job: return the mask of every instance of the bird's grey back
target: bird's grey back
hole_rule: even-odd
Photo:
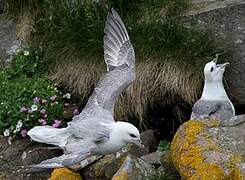
[[[233,108],[228,100],[226,101],[211,101],[199,99],[194,105],[192,109],[191,119],[213,119],[226,120],[230,120],[233,116],[234,118],[234,112]]]

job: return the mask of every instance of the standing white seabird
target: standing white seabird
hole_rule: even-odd
[[[205,82],[201,98],[195,103],[192,109],[191,119],[218,119],[223,121],[228,120],[235,116],[235,109],[226,92],[223,85],[223,76],[225,69],[226,65],[230,64],[229,63],[219,64],[217,64],[218,56],[217,54],[213,61],[212,61],[206,64],[204,68],[204,74]]]
[[[66,128],[57,129],[49,126],[38,126],[31,129],[27,134],[35,141],[48,144],[56,145],[63,149],[63,155],[61,156],[46,160],[37,165],[33,165],[30,167],[39,168],[53,168],[69,166],[79,162],[91,155],[104,155],[116,152],[129,143],[133,143],[137,145],[141,145],[140,134],[138,129],[132,124],[125,122],[115,122],[113,116],[115,103],[117,98],[123,90],[129,86],[135,79],[135,53],[124,24],[117,12],[113,8],[108,15],[104,31],[104,58],[107,65],[107,72],[99,81],[92,95],[89,99],[85,107],[81,113],[73,118]]]

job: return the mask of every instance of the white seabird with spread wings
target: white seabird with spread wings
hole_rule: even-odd
[[[115,102],[120,93],[132,83],[135,79],[135,53],[124,24],[116,11],[113,8],[108,15],[104,31],[104,58],[107,65],[107,72],[99,81],[92,95],[89,99],[85,107],[81,113],[73,118],[66,128],[57,129],[49,126],[38,126],[31,129],[27,134],[35,141],[48,144],[56,145],[63,149],[63,155],[46,160],[37,165],[33,165],[30,167],[41,168],[52,168],[69,166],[79,162],[91,155],[103,155],[113,153],[118,151],[128,143],[133,143],[137,145],[141,145],[140,134],[137,128],[132,124],[125,122],[115,122],[113,116]]]

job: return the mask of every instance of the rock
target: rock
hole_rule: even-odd
[[[139,158],[142,160],[147,163],[147,164],[152,165],[157,169],[157,172],[155,176],[159,179],[167,179],[171,180],[172,179],[174,180],[181,179],[179,174],[174,167],[171,161],[170,153],[169,150],[164,150],[166,151],[158,151],[151,153],[148,154],[141,157]]]
[[[6,179],[15,180],[20,180],[43,179],[47,179],[50,175],[50,170],[45,171],[41,173],[36,172],[30,173],[32,172],[26,172],[25,167],[26,166],[33,164],[39,163],[44,160],[61,154],[61,151],[56,148],[50,148],[43,144],[39,144],[34,142],[31,142],[30,139],[26,138],[17,139],[12,140],[12,144],[10,145],[8,144],[8,140],[4,137],[0,137],[0,176],[5,175]]]
[[[141,159],[147,163],[151,165],[157,165],[155,164],[161,165],[161,161],[162,157],[165,153],[167,153],[166,151],[162,152],[164,151],[155,151],[157,152],[153,152],[140,157],[140,159]]]
[[[192,22],[193,18],[197,23],[197,27],[205,29],[212,33],[214,37],[212,37],[215,41],[222,42],[218,44],[224,47],[222,48],[227,50],[231,56],[229,58],[230,64],[225,75],[228,81],[229,89],[229,94],[235,104],[236,105],[245,104],[245,95],[244,91],[245,87],[245,83],[243,83],[245,80],[245,42],[245,0],[223,0],[225,1],[217,0],[192,0],[191,6],[184,15],[183,22],[189,27]]]
[[[82,169],[95,162],[103,157],[104,156],[92,156],[82,161],[81,162],[69,167],[71,170],[76,172]]]
[[[139,158],[133,157],[130,155],[128,155],[124,161],[120,168],[112,178],[112,180],[138,180],[149,179],[154,173],[155,175],[155,170],[149,165]]]
[[[87,167],[81,170],[81,174],[83,175],[84,179],[88,180],[93,179],[111,179],[112,177],[117,171],[123,162],[127,154],[121,153],[117,155],[107,155],[103,157],[103,158]]]
[[[15,21],[11,19],[12,20],[4,20],[0,21],[0,61],[2,65],[5,65],[10,63],[13,57],[21,46],[20,40],[19,42],[16,35],[16,23]]]
[[[147,147],[148,147],[149,152],[152,152],[156,150],[158,145],[158,141],[157,141],[153,130],[149,129],[150,130],[147,130],[141,133],[141,139],[143,144]]]
[[[171,157],[174,165],[179,172],[182,178],[191,179],[245,179],[244,165],[245,163],[245,126],[245,116],[236,117],[237,123],[230,121],[225,123],[218,120],[190,120],[180,126],[171,144]]]
[[[61,179],[68,180],[82,180],[82,178],[80,174],[78,173],[76,173],[66,168],[57,168],[59,169],[54,169],[52,173],[50,178],[47,180],[63,180]]]

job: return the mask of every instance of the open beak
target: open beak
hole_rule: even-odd
[[[216,64],[218,60],[218,58],[214,58],[212,61]]]
[[[217,64],[216,67],[219,67],[221,69],[227,67],[225,66],[230,64],[227,62],[223,64]]]
[[[221,53],[217,53],[219,54],[216,54],[214,59],[213,60],[214,63],[216,64],[218,60],[218,58]]]
[[[141,148],[142,148],[146,147],[143,145],[141,140],[139,139],[140,140],[136,140],[132,142],[134,144]]]

